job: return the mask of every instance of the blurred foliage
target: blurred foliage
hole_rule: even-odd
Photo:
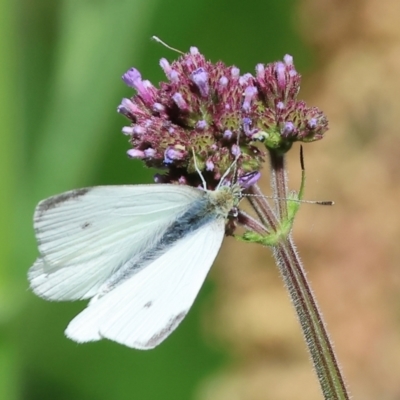
[[[192,399],[199,381],[222,366],[228,356],[224,350],[204,343],[199,315],[205,298],[212,296],[213,287],[207,283],[193,309],[181,327],[161,347],[149,352],[134,351],[108,341],[79,345],[66,339],[63,332],[69,320],[84,307],[83,303],[49,303],[35,297],[27,288],[26,271],[37,255],[32,226],[32,212],[38,201],[56,193],[87,185],[151,182],[152,173],[126,157],[127,140],[119,131],[126,121],[115,112],[121,98],[132,94],[119,77],[132,65],[140,69],[144,77],[155,83],[164,78],[158,64],[160,57],[175,58],[175,54],[148,39],[154,34],[183,51],[195,44],[210,59],[237,65],[244,71],[253,71],[255,63],[273,61],[288,53],[294,56],[299,69],[304,71],[309,55],[292,28],[294,1],[236,0],[202,1],[162,0],[19,0],[0,0],[0,58],[1,127],[0,166],[2,194],[0,198],[1,221],[0,278],[0,398],[5,400],[90,399]]]

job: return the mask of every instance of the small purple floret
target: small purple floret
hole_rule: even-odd
[[[286,68],[285,64],[281,62],[277,62],[275,68],[275,70],[277,77],[278,86],[282,89],[284,89],[286,85],[286,76],[285,71],[286,73]]]
[[[133,134],[138,135],[142,135],[147,131],[144,128],[138,125],[137,125],[133,127]]]
[[[200,93],[202,97],[207,97],[209,93],[209,77],[208,73],[203,69],[205,68],[199,68],[191,74],[191,78],[199,90]]]
[[[238,145],[234,144],[233,144],[231,148],[231,151],[232,155],[236,157],[240,155],[241,153],[240,147]]]
[[[131,158],[137,158],[141,159],[145,157],[145,153],[143,151],[136,149],[130,149],[127,151],[127,155]]]
[[[282,136],[287,137],[291,136],[295,130],[295,127],[293,123],[291,122],[286,122],[281,132]]]
[[[187,180],[185,176],[181,176],[178,180],[179,184],[183,184],[181,185],[187,184]]]
[[[180,79],[179,77],[179,73],[177,71],[173,70],[172,69],[169,75],[169,80],[173,83],[179,83]]]
[[[232,138],[232,134],[233,135],[231,130],[225,130],[223,136],[225,139],[229,140]]]
[[[152,107],[154,111],[158,112],[162,112],[165,111],[165,106],[160,103],[156,102],[155,102]]]
[[[243,118],[243,130],[246,135],[246,136],[250,137],[255,133],[254,130],[251,129],[252,121],[251,119],[246,117],[247,118]]]
[[[201,120],[196,123],[196,129],[201,130],[202,130],[206,129],[208,125],[206,121],[205,120]]]
[[[128,85],[128,86],[136,89],[137,83],[139,81],[141,81],[141,75],[139,71],[135,68],[131,68],[124,74],[123,74],[122,78],[126,85]]]
[[[245,96],[244,101],[242,106],[243,110],[248,111],[250,110],[252,99],[256,96],[257,92],[258,92],[256,87],[252,86],[250,86],[245,89],[244,96]]]
[[[285,64],[288,66],[294,65],[293,64],[293,57],[291,55],[287,54],[286,54],[283,59]]]
[[[159,63],[160,65],[167,77],[169,77],[169,75],[172,69],[169,62],[164,58],[161,58]]]
[[[119,105],[117,109],[118,113],[120,113],[128,117],[129,117],[130,114],[134,115],[139,114],[143,113],[142,112],[130,99],[124,98],[123,98],[120,105]]]
[[[135,89],[145,102],[146,104],[150,104],[153,102],[153,98],[150,90],[149,90],[152,86],[149,81],[142,81],[141,76],[138,70],[134,68],[130,68],[122,77],[122,78],[127,85]]]
[[[285,104],[281,101],[280,101],[276,104],[276,108],[279,110],[281,110],[285,109]]]
[[[244,86],[248,84],[251,79],[253,79],[253,76],[249,73],[247,73],[245,74],[239,78],[239,84],[242,86]]]
[[[209,160],[207,160],[206,163],[206,170],[209,171],[213,171],[215,166],[214,165],[213,161]]]
[[[149,158],[153,158],[156,154],[156,150],[152,148],[147,148],[149,149],[144,150],[144,153],[145,157]]]
[[[122,128],[122,133],[125,135],[132,135],[133,133],[133,127],[131,126],[126,126]]]
[[[182,95],[178,92],[174,94],[173,93],[172,98],[180,110],[186,111],[188,108],[188,106],[185,100],[184,100]]]
[[[169,148],[165,151],[164,158],[164,163],[168,164],[173,162],[177,160],[181,160],[185,158],[186,154],[183,152],[179,150],[173,148]]]
[[[238,79],[240,76],[240,69],[236,67],[232,67],[231,70],[231,77],[235,79]]]
[[[255,171],[246,174],[239,178],[238,181],[239,185],[243,188],[246,189],[255,184],[260,179],[261,175],[261,173],[257,171]]]
[[[220,89],[223,89],[227,87],[228,83],[229,82],[227,77],[223,76],[219,79],[219,83]]]
[[[315,129],[317,125],[317,120],[315,118],[311,118],[308,122],[307,124],[310,129]]]
[[[256,77],[259,79],[263,79],[265,74],[265,69],[264,65],[260,63],[256,65]]]

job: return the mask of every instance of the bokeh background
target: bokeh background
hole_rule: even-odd
[[[63,332],[69,320],[84,307],[84,303],[50,303],[35,297],[29,290],[25,274],[37,255],[32,226],[32,212],[38,201],[53,194],[87,185],[151,182],[153,173],[125,156],[129,144],[119,130],[126,122],[115,110],[121,99],[132,94],[119,78],[131,65],[140,69],[144,77],[156,83],[164,78],[157,62],[162,56],[172,60],[177,55],[148,39],[154,34],[183,51],[195,44],[211,60],[238,66],[243,72],[252,72],[256,63],[275,61],[287,53],[293,55],[297,69],[304,76],[300,97],[326,112],[331,128],[323,141],[306,145],[307,198],[336,200],[335,207],[302,206],[293,233],[326,320],[340,361],[354,399],[375,400],[400,400],[400,219],[399,215],[400,193],[400,2],[396,0],[247,0],[186,0],[0,0],[0,216],[0,400],[190,399],[199,400],[316,400],[322,398],[291,306],[269,251],[227,239],[207,282],[193,308],[178,330],[159,348],[146,352],[132,350],[108,341],[79,345],[64,338]],[[288,155],[291,188],[298,188],[300,173],[297,146]],[[268,168],[264,170],[263,184],[268,190]]]

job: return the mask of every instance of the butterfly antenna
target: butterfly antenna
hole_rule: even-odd
[[[165,47],[180,54],[184,55],[184,52],[181,51],[170,46],[163,41],[159,38],[156,36],[152,36],[152,39],[158,43],[162,44]]]
[[[233,166],[234,167],[235,167],[240,156],[240,154],[238,154],[235,158],[235,159],[225,172],[221,178],[217,186],[217,189],[221,188],[220,187],[223,183],[225,179],[231,170]]]
[[[193,147],[192,149],[194,164],[196,171],[199,175],[201,179],[203,186],[204,190],[207,190],[207,184],[197,164],[196,156]]]

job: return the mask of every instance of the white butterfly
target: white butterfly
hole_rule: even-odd
[[[40,202],[35,211],[34,225],[40,256],[30,270],[28,276],[32,290],[38,295],[49,300],[62,301],[66,300],[91,299],[87,307],[71,321],[65,332],[68,337],[78,342],[94,341],[107,338],[130,347],[141,349],[150,349],[162,342],[181,322],[192,305],[221,246],[229,213],[238,204],[241,190],[239,185],[222,186],[213,191],[203,190],[187,186],[167,184],[120,186],[103,186],[70,191]]]

